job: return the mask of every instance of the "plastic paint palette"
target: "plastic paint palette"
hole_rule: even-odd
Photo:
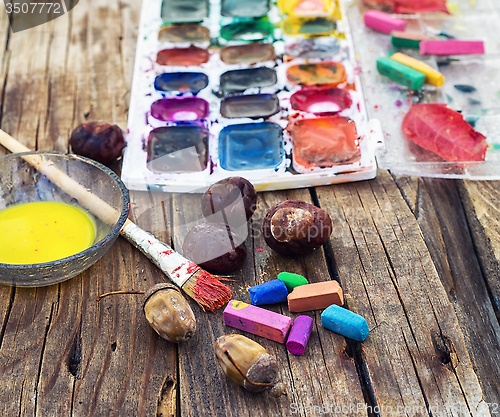
[[[406,21],[406,33],[430,37],[443,33],[458,40],[483,40],[485,48],[485,55],[457,55],[446,57],[428,56],[422,57],[417,49],[403,48],[392,45],[390,35],[374,31],[363,24],[363,15],[369,9],[360,2],[352,2],[347,10],[352,27],[357,29],[352,32],[360,59],[361,74],[369,116],[380,120],[384,134],[384,146],[377,151],[377,160],[379,167],[400,174],[445,178],[463,178],[481,180],[500,180],[500,32],[496,29],[500,21],[500,2],[493,0],[454,0],[447,3],[451,14],[431,13],[397,15]],[[446,103],[449,108],[461,112],[467,122],[485,136],[489,146],[484,162],[448,162],[437,155],[420,147],[407,139],[401,129],[403,119],[410,107],[410,103],[433,102]],[[401,52],[414,57],[439,70],[445,77],[444,85],[438,88],[427,84],[420,90],[415,92],[380,75],[375,68],[377,57],[388,56],[389,52]]]
[[[128,133],[121,178],[130,189],[186,192],[202,190],[212,183],[229,176],[242,176],[250,180],[258,190],[302,187],[370,179],[376,176],[375,149],[382,136],[376,120],[368,121],[360,82],[357,72],[347,18],[339,3],[330,1],[286,0],[271,5],[267,0],[250,1],[228,0],[210,2],[199,0],[143,0],[130,106]]]

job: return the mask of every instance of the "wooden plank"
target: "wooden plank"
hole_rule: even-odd
[[[155,415],[159,401],[168,407],[161,409],[175,416],[176,380],[176,348],[156,335],[144,319],[140,297],[134,295],[103,299],[99,304],[94,297],[106,291],[121,289],[145,289],[164,278],[151,263],[120,237],[110,251],[97,263],[83,274],[63,284],[41,289],[1,289],[2,328],[0,352],[3,387],[0,398],[1,415]],[[89,119],[115,122],[125,129],[140,6],[140,2],[110,2],[95,0],[78,4],[71,13],[42,26],[11,35],[8,50],[2,56],[2,89],[5,80],[4,108],[1,127],[31,148],[66,150],[69,133],[79,122]],[[166,235],[165,220],[143,216],[143,224]],[[6,43],[6,35],[1,32],[0,42]],[[5,22],[4,13],[0,13],[0,19]]]
[[[274,416],[295,414],[304,416],[321,410],[333,410],[338,407],[360,404],[364,407],[363,396],[354,361],[347,353],[347,346],[344,338],[325,329],[320,324],[319,312],[310,313],[315,320],[315,325],[304,355],[294,356],[288,353],[284,345],[228,327],[215,315],[202,313],[197,309],[198,330],[194,341],[179,346],[179,356],[181,376],[181,415],[265,415]],[[240,271],[236,272],[233,287],[235,294],[234,298],[250,303],[250,299],[247,288],[275,278],[280,271],[286,271],[305,274],[312,283],[330,278],[322,250],[318,250],[306,257],[295,259],[278,255],[267,246],[261,234],[261,221],[271,206],[284,199],[299,199],[311,202],[307,189],[283,192],[259,193],[257,209],[248,228],[251,232],[245,243],[248,252],[248,256]],[[288,386],[286,395],[274,400],[265,393],[258,395],[252,394],[228,380],[215,362],[213,349],[216,338],[229,333],[244,334],[262,345],[278,359],[280,379]],[[199,197],[195,195],[180,195],[174,197],[174,227],[201,219]],[[269,310],[295,318],[298,314],[289,313],[285,302],[280,305],[264,306]],[[174,232],[174,243],[177,248],[182,246],[182,235]]]
[[[401,184],[408,184],[407,177],[395,176],[396,180],[402,192],[408,195],[416,194],[414,212],[435,265],[447,294],[455,309],[477,375],[482,388],[485,401],[494,404],[500,404],[500,328],[495,312],[497,308],[494,302],[495,298],[495,288],[499,288],[498,280],[499,276],[495,254],[495,241],[498,247],[498,234],[494,224],[498,222],[498,208],[495,213],[495,204],[500,207],[498,194],[495,190],[499,183],[466,181],[456,181],[426,178],[421,178],[414,182],[411,188]],[[480,212],[483,207],[494,208],[487,216],[481,216]],[[480,219],[487,219],[484,225]],[[485,239],[486,233],[491,237]],[[492,413],[495,406],[491,406]]]
[[[422,415],[428,406],[434,415],[489,415],[488,408],[482,396],[481,389],[471,363],[453,306],[450,302],[439,278],[416,221],[391,176],[381,170],[373,181],[318,188],[319,205],[334,212],[336,234],[332,235],[331,244],[344,289],[352,298],[347,299],[349,308],[367,319],[372,332],[363,344],[363,356],[383,415],[389,415],[390,406],[394,411],[402,406],[407,415]]]
[[[460,182],[458,188],[467,216],[467,222],[473,236],[474,245],[481,267],[488,290],[493,301],[493,306],[498,319],[500,320],[500,216],[500,181],[470,181],[466,180]]]

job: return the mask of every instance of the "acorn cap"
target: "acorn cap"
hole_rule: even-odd
[[[178,287],[170,283],[159,283],[149,288],[146,292],[144,296],[143,303],[143,311],[145,307],[145,305],[151,296],[155,294],[157,292],[166,289],[170,289],[175,290],[180,293],[180,291]]]

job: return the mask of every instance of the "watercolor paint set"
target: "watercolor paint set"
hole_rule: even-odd
[[[400,174],[447,178],[462,178],[482,180],[500,180],[500,33],[497,29],[500,22],[500,3],[495,0],[447,0],[446,5],[448,13],[424,13],[396,14],[391,24],[395,26],[390,34],[375,24],[390,24],[380,20],[376,22],[367,21],[366,14],[378,17],[373,13],[375,0],[350,2],[346,7],[356,51],[359,56],[360,75],[367,104],[368,117],[379,119],[384,133],[383,146],[377,149],[376,158],[379,167]],[[450,162],[408,140],[401,127],[411,107],[420,103],[444,103],[448,108],[460,113],[466,122],[486,138],[487,147],[484,161],[470,162]],[[376,63],[382,60],[400,60],[402,53],[428,65],[442,74],[443,79],[414,90],[383,75],[377,70]],[[452,46],[452,50],[442,53],[436,50],[429,55],[427,49],[438,45]],[[405,3],[417,9],[428,3],[395,1],[396,6]],[[396,27],[398,23],[404,28],[404,34]],[[379,7],[379,12],[388,12],[387,8]],[[444,5],[444,0],[436,0]],[[456,50],[457,44],[462,49]]]
[[[121,177],[129,189],[186,192],[198,191],[225,177],[242,176],[251,181],[257,190],[285,189],[370,179],[376,176],[375,152],[383,138],[378,120],[368,120],[347,17],[342,4],[334,0],[303,1],[297,0],[279,0],[276,4],[267,0],[242,1],[238,0],[143,0],[130,105],[127,141]]]

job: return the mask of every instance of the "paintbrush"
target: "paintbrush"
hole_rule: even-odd
[[[190,297],[196,301],[202,308],[212,311],[223,306],[231,299],[232,291],[218,280],[216,276],[212,275],[178,253],[165,243],[161,242],[151,234],[143,230],[131,221],[128,218],[119,233],[128,240],[146,256],[179,287]],[[48,178],[55,184],[101,220],[109,224],[114,224],[119,215],[115,209],[60,170],[51,165],[51,161],[39,154],[22,155],[25,160]],[[0,129],[0,144],[10,151],[16,153],[31,152],[31,150]]]

